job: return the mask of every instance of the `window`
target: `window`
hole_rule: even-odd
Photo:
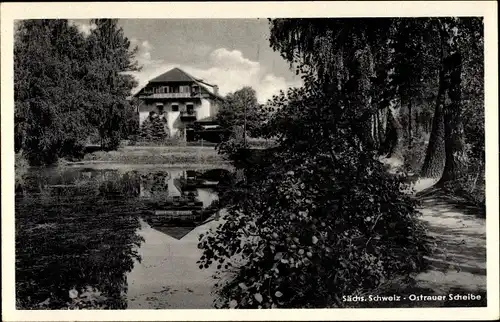
[[[162,103],[158,103],[157,105],[156,103],[156,107],[158,111],[158,114],[163,114],[164,112],[164,107]]]
[[[187,114],[194,114],[194,105],[192,103],[188,103],[187,102],[186,107]]]
[[[179,111],[179,107],[178,104],[172,104],[172,112],[177,112]]]
[[[164,93],[164,87],[160,86],[161,87],[155,87],[154,89],[154,93],[157,94]]]

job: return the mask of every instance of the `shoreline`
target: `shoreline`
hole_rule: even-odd
[[[234,166],[229,161],[225,162],[196,163],[183,163],[185,162],[163,164],[165,163],[156,163],[152,162],[148,163],[134,163],[110,161],[79,161],[77,162],[69,162],[64,164],[58,165],[59,167],[78,168],[107,169],[118,169],[131,170],[139,168],[142,169],[174,169],[207,170],[215,168],[220,169],[233,170]]]
[[[198,146],[124,146],[115,151],[96,151],[85,155],[82,159],[74,161],[70,161],[66,159],[60,159],[55,165],[41,166],[30,166],[20,152],[16,154],[15,165],[16,173],[21,174],[30,169],[57,167],[78,167],[109,168],[109,166],[116,168],[130,167],[134,168],[139,167],[185,168],[200,169],[216,168],[233,169],[232,162],[223,155],[217,153],[214,147]]]

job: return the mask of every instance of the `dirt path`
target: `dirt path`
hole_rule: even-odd
[[[427,226],[429,239],[433,247],[432,253],[426,257],[429,264],[429,268],[413,277],[411,283],[405,282],[390,288],[404,295],[443,295],[447,297],[447,301],[401,303],[400,307],[431,307],[486,306],[486,231],[484,210],[469,204],[464,200],[459,200],[448,195],[441,190],[434,188],[437,180],[429,178],[420,178],[414,181],[411,188],[408,192],[413,194],[422,202],[420,210],[423,214],[420,218]],[[481,300],[463,301],[449,301],[449,294],[472,294],[481,296]],[[403,163],[399,160],[392,158],[383,158],[379,160],[389,166],[389,172],[398,172]]]
[[[421,192],[417,196],[422,202],[422,220],[427,224],[428,234],[434,245],[434,251],[427,259],[430,264],[428,271],[418,274],[415,278],[417,288],[430,290],[434,293],[444,295],[461,293],[462,294],[486,294],[486,234],[485,219],[481,218],[482,210],[469,205],[463,201],[456,200],[431,187],[432,183],[428,180],[422,180],[414,187]],[[481,305],[485,305],[485,301],[481,301]]]

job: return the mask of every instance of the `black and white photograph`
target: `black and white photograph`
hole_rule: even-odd
[[[2,225],[12,230],[12,256],[8,265],[12,270],[12,311],[102,310],[223,310],[325,309],[490,308],[498,315],[498,286],[490,290],[490,275],[498,275],[498,176],[485,167],[498,166],[498,150],[486,153],[488,129],[498,140],[497,114],[487,114],[487,109],[499,110],[486,97],[485,72],[494,65],[485,65],[485,15],[435,15],[335,16],[335,12],[320,12],[321,16],[196,17],[117,17],[104,11],[92,17],[66,16],[12,19],[12,60],[10,81],[11,97],[2,96],[2,179],[11,178],[1,191],[12,190],[10,213],[2,209]],[[489,256],[487,269],[487,220],[489,229],[488,245],[496,243],[496,255]]]

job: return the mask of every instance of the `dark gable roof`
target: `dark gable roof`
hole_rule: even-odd
[[[150,83],[169,82],[198,82],[195,78],[178,68],[174,68],[159,76],[149,81]]]
[[[200,87],[205,89],[209,94],[221,100],[224,100],[224,98],[218,94],[214,93],[207,88],[207,85],[212,86],[201,79],[196,78],[180,69],[176,67],[156,77],[147,83],[150,83],[179,82],[192,82],[197,83]],[[138,95],[142,90],[141,88],[134,96]]]

